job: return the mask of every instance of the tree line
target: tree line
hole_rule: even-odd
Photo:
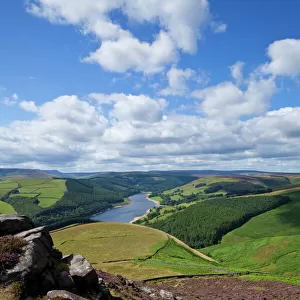
[[[253,217],[287,203],[291,200],[286,196],[248,196],[250,197],[228,198],[217,198],[197,203],[180,212],[175,213],[167,218],[149,224],[151,227],[165,231],[175,236],[189,245],[194,248],[202,248],[219,243],[225,234],[241,226]]]

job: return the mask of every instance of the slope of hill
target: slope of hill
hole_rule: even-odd
[[[141,224],[151,226],[155,223],[160,222],[166,222],[165,220],[172,217],[172,215],[183,211],[192,205],[202,201],[212,200],[213,202],[216,201],[215,197],[221,199],[222,197],[231,198],[238,196],[263,194],[266,196],[274,196],[282,194],[286,190],[300,190],[300,186],[299,182],[300,178],[299,174],[269,174],[253,172],[247,175],[241,174],[216,176],[214,175],[207,175],[197,179],[182,186],[159,193],[153,193],[150,198],[161,203],[161,207],[152,209],[148,216],[137,221],[136,224]]]
[[[184,274],[200,274],[221,273],[230,274],[230,271],[219,268],[211,260],[200,253],[191,251],[188,246],[183,243],[176,240],[162,232],[151,228],[129,224],[113,223],[99,223],[95,224],[87,224],[58,230],[51,233],[53,239],[56,247],[64,253],[79,252],[86,256],[91,263],[97,268],[108,272],[125,276],[131,279],[147,279],[155,277]]]
[[[221,239],[223,235],[244,224],[253,217],[287,203],[290,198],[281,196],[250,196],[248,197],[226,198],[222,197],[200,202],[190,206],[182,211],[177,212],[166,218],[149,224],[150,226],[167,232],[179,238],[191,246],[200,248],[212,245],[218,243]]]
[[[222,242],[218,245],[202,249],[206,254],[222,262],[224,266],[234,264],[238,267],[244,267],[249,269],[269,272],[276,275],[295,276],[300,276],[300,210],[300,191],[287,194],[292,201],[285,205],[255,217],[241,227],[229,233],[223,237]]]

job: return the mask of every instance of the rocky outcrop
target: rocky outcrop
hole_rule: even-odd
[[[6,269],[2,270],[5,264],[1,264],[1,260],[5,255],[1,257],[1,250],[0,253],[0,293],[2,285],[11,287],[16,284],[23,289],[22,295],[21,299],[29,299],[33,300],[40,296],[44,299],[95,300],[133,300],[138,299],[142,300],[163,299],[167,300],[174,299],[180,299],[173,296],[173,294],[165,290],[160,290],[147,286],[142,282],[136,282],[126,279],[119,275],[115,276],[101,271],[96,271],[87,260],[79,254],[73,254],[63,257],[61,252],[54,248],[52,239],[47,228],[43,227],[35,228],[31,220],[26,217],[11,215],[0,215],[0,239],[9,234],[9,240],[15,239],[19,242],[22,248],[16,254],[18,258],[14,265],[6,264]],[[110,291],[117,295],[113,297]]]
[[[13,235],[19,233],[23,231],[29,230],[34,228],[34,224],[33,223],[29,218],[24,216],[8,215],[1,215],[0,213],[0,236],[11,235]]]
[[[96,271],[86,259],[82,256],[78,254],[73,255],[73,254],[63,258],[63,262],[69,265],[69,273],[77,287],[79,289],[84,291],[86,289],[97,289],[98,281],[98,277]]]
[[[43,227],[35,228],[31,220],[26,217],[10,215],[0,215],[0,232],[2,236],[9,235],[26,241],[26,245],[22,249],[18,262],[12,267],[3,271],[0,275],[0,285],[9,285],[15,282],[21,282],[24,288],[24,297],[35,297],[39,295],[46,295],[50,299],[60,296],[61,298],[78,300],[87,299],[114,299],[102,281],[99,282],[98,276],[95,270],[85,258],[78,254],[68,256],[63,258],[62,253],[53,247],[53,241],[47,228]]]

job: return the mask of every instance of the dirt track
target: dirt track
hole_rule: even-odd
[[[172,239],[178,244],[182,246],[186,249],[191,252],[197,256],[202,258],[208,261],[212,262],[216,262],[215,260],[196,250],[190,247],[186,244],[180,240],[175,237],[171,235],[166,233],[167,236],[171,239]]]

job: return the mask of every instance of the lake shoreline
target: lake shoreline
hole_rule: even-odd
[[[130,220],[130,224],[132,224],[137,221],[147,216],[150,212],[152,208],[151,208],[149,209],[148,209],[144,215],[137,217],[135,217],[131,222]],[[160,207],[161,205],[159,201],[154,200],[148,197],[152,194],[150,193],[145,193],[146,199],[150,201],[155,203],[157,205],[154,207]]]
[[[144,217],[149,214],[150,210],[154,207],[160,206],[160,203],[150,198],[151,192],[141,192],[139,193],[124,199],[126,200],[122,203],[116,203],[114,206],[102,213],[93,215],[91,219],[95,221],[110,222],[132,223],[139,219]]]

